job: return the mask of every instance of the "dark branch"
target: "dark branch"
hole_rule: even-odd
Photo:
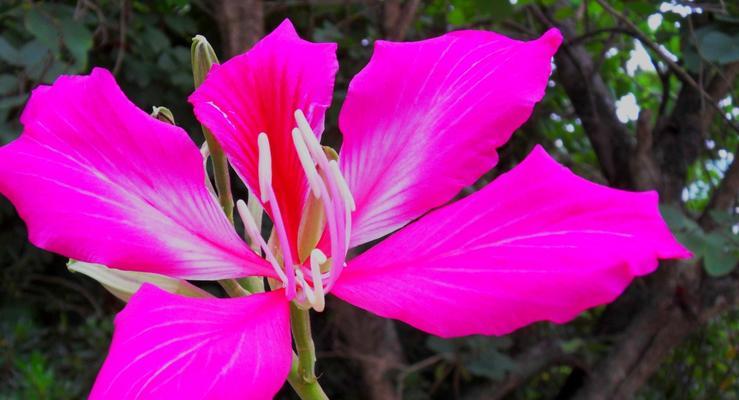
[[[515,368],[500,382],[494,382],[469,389],[465,394],[464,399],[469,400],[481,399],[496,400],[505,398],[515,390],[541,372],[555,365],[576,365],[584,368],[585,362],[574,353],[569,353],[564,350],[560,340],[547,340],[539,343],[514,357]]]
[[[556,77],[558,82],[562,84],[578,116],[598,158],[602,172],[610,184],[617,187],[634,187],[629,168],[629,160],[633,145],[628,129],[620,122],[616,116],[613,96],[595,67],[593,59],[586,49],[580,44],[570,45],[566,44],[575,36],[574,24],[568,20],[556,22],[538,7],[530,8],[539,20],[547,26],[557,26],[563,34],[566,41],[562,48],[555,56],[557,71]]]
[[[714,210],[726,210],[730,209],[737,203],[737,199],[739,195],[739,163],[736,158],[739,158],[739,146],[735,149],[734,154],[736,155],[734,160],[727,170],[722,181],[716,189],[699,221],[702,227],[706,230],[710,230],[716,227],[716,222],[710,217],[710,212]]]

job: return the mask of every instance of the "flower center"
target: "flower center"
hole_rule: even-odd
[[[307,265],[302,265],[300,254],[293,255],[285,227],[272,185],[272,165],[269,141],[265,132],[258,135],[259,162],[258,167],[261,200],[265,207],[269,206],[274,226],[274,230],[282,256],[282,265],[262,236],[259,228],[243,200],[237,201],[237,209],[244,223],[247,235],[253,243],[257,243],[274,269],[289,299],[295,299],[299,306],[322,311],[325,305],[325,294],[330,291],[344,268],[351,230],[351,214],[355,209],[355,202],[336,160],[329,159],[302,111],[297,109],[295,116],[297,127],[292,130],[292,137],[295,148],[309,185],[311,198],[306,203],[307,208],[312,200],[319,202],[323,213],[304,213],[305,217],[322,219],[318,221],[306,221],[311,225],[323,227],[324,218],[330,241],[330,258],[319,248],[310,249]]]

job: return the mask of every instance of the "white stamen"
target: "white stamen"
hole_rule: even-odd
[[[265,190],[262,194],[263,198],[267,198],[262,203],[270,203],[271,213],[274,231],[276,234],[282,254],[283,264],[285,267],[285,272],[288,278],[286,289],[287,298],[291,299],[296,295],[295,286],[293,257],[292,255],[289,241],[281,211],[273,189],[271,185],[266,185]]]
[[[252,242],[253,243],[257,243],[264,252],[268,260],[283,284],[283,286],[287,286],[287,277],[280,267],[276,258],[262,237],[259,229],[245,202],[243,200],[239,199],[236,204],[238,212],[244,224],[246,232]]]
[[[269,197],[268,194],[269,188],[272,184],[272,173],[271,156],[268,137],[266,133],[263,132],[258,135],[258,155],[259,159],[258,164],[258,171],[261,199],[263,203],[267,202]]]
[[[260,235],[260,230],[257,225],[257,224],[252,215],[249,211],[248,207],[243,200],[239,199],[237,202],[237,209],[240,215],[245,227],[246,232],[249,236],[252,242],[257,242],[256,237]]]
[[[247,203],[247,208],[257,227],[262,227],[263,210],[259,201],[256,196],[253,192],[249,191],[249,195]],[[251,241],[251,247],[255,252],[259,251],[260,247],[259,243]],[[261,232],[261,228],[257,231]]]
[[[314,309],[318,312],[324,311],[325,303],[325,296],[322,282],[321,265],[327,261],[327,259],[323,252],[319,249],[313,249],[310,256],[311,272],[315,294],[315,298]]]
[[[295,118],[299,129],[303,132],[306,133],[308,132],[313,133],[313,131],[302,110],[298,109],[294,112],[294,114]]]
[[[330,169],[333,176],[338,185],[341,194],[345,203],[351,211],[356,211],[356,206],[355,201],[346,181],[340,171],[338,164],[336,160],[330,160],[329,165]]]
[[[309,150],[313,156],[313,158],[317,161],[321,158],[326,158],[326,157],[320,144],[301,109],[295,110],[295,116],[298,127]]]
[[[295,128],[292,132],[293,141],[300,161],[306,174],[307,179],[314,195],[316,198],[320,198],[321,189],[320,188],[320,177],[317,171],[315,164],[312,159],[305,142],[299,129]]]

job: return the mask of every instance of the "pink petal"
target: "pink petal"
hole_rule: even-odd
[[[215,279],[253,274],[272,275],[272,269],[262,260],[252,253],[237,235],[206,188],[202,159],[198,149],[182,129],[157,121],[131,103],[121,91],[108,71],[96,68],[89,76],[67,76],[59,78],[53,86],[36,88],[21,119],[25,128],[22,137],[0,149],[0,192],[9,198],[28,225],[30,241],[37,246],[77,260],[103,264],[113,268],[154,273],[189,279]]]
[[[234,399],[247,397],[251,399],[271,399],[283,384],[289,371],[292,355],[288,303],[282,291],[263,293],[235,299],[196,299],[170,294],[146,283],[115,319],[115,331],[110,351],[93,387],[90,399]]]
[[[634,277],[655,271],[659,259],[689,257],[689,253],[673,237],[658,212],[656,192],[636,193],[617,190],[594,184],[576,176],[550,158],[542,148],[537,147],[524,162],[477,193],[427,215],[350,262],[333,291],[338,297],[381,316],[398,319],[432,334],[447,337],[474,334],[506,334],[525,325],[542,320],[564,323],[588,308],[610,302],[620,295]]]
[[[339,121],[344,138],[341,154],[341,166],[357,203],[353,222],[352,245],[358,245],[389,233],[433,208],[443,204],[494,166],[498,158],[496,151],[529,116],[535,103],[541,99],[550,73],[551,58],[561,42],[561,34],[553,28],[536,41],[520,42],[491,32],[479,31],[458,31],[433,39],[409,43],[377,42],[371,61],[351,82]]]
[[[199,120],[211,130],[223,148],[234,168],[253,192],[259,194],[257,137],[262,131],[268,135],[272,157],[273,185],[289,238],[296,238],[306,193],[307,182],[293,143],[291,130],[296,127],[294,112],[298,109],[303,110],[315,132],[322,132],[325,112],[331,102],[334,79],[338,66],[335,53],[336,45],[332,43],[313,43],[300,39],[291,23],[287,20],[248,51],[211,70],[206,80],[189,99]]]

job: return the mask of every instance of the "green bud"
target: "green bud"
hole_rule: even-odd
[[[189,297],[212,297],[209,293],[195,286],[184,280],[172,278],[158,274],[118,270],[109,268],[103,265],[70,260],[67,265],[68,269],[72,272],[81,273],[97,281],[104,287],[114,295],[123,301],[127,302],[134,293],[145,283],[153,284],[161,289],[171,293],[180,294]]]
[[[202,83],[210,70],[213,64],[218,64],[219,62],[214,50],[205,37],[201,35],[197,35],[192,39],[191,58],[193,72],[194,84],[196,88]]]
[[[232,196],[230,180],[227,160],[220,145],[215,139],[210,131],[204,125],[202,128],[210,153],[213,166],[215,185],[220,204],[229,221],[233,222],[233,210],[234,204]],[[213,49],[203,35],[197,35],[192,39],[191,55],[194,83],[195,88],[199,87],[202,83],[213,65],[218,63],[218,59]]]
[[[151,116],[161,121],[172,125],[176,125],[175,120],[172,113],[168,108],[164,107],[160,107],[154,106],[152,111]]]

